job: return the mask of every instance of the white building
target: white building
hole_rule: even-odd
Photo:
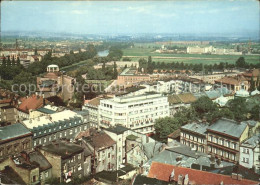
[[[163,117],[169,116],[169,104],[167,100],[167,97],[160,94],[149,93],[137,96],[127,97],[116,97],[109,99],[105,99],[100,101],[99,112],[99,125],[104,128],[115,125],[120,124],[137,132],[144,133],[150,133],[154,131],[154,124],[156,119]]]
[[[240,165],[241,165],[247,168],[255,168],[255,172],[260,173],[260,148],[259,143],[260,139],[260,135],[258,132],[257,134],[249,138],[242,143],[240,147]]]

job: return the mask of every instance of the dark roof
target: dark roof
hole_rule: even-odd
[[[133,185],[168,185],[168,182],[163,181],[148,177],[138,174],[135,178],[134,183],[133,181]]]
[[[122,134],[126,131],[129,130],[129,129],[120,125],[117,125],[112,127],[106,128],[104,129],[106,130],[113,133],[117,134],[117,135]]]
[[[54,106],[65,106],[65,104],[61,98],[57,96],[54,96],[46,98],[46,100],[52,103],[53,103]]]
[[[179,154],[189,157],[196,159],[200,157],[201,156],[206,155],[206,154],[192,150],[191,149],[191,148],[185,145],[183,145],[179,146],[170,148],[166,148],[166,150]]]
[[[6,184],[26,184],[19,175],[19,174],[16,173],[11,167],[7,166],[6,168],[5,166],[5,169],[1,171],[0,172],[1,183]]]
[[[168,135],[168,138],[177,139],[179,136],[180,138],[180,131],[181,133],[180,129],[175,130],[173,133],[172,133]]]
[[[132,134],[130,135],[129,135],[125,138],[129,140],[135,141],[138,137]]]
[[[37,151],[32,151],[34,152],[31,152],[27,155],[29,155],[29,159],[31,163],[37,163],[37,164],[39,167],[40,171],[44,171],[48,169],[52,168],[52,166],[48,161],[41,153]]]
[[[31,134],[31,133],[25,126],[20,123],[16,123],[14,124],[2,127],[0,127],[0,142],[4,140],[5,140],[18,137],[26,135]]]
[[[101,150],[112,146],[117,143],[110,137],[110,136],[103,131],[100,131],[100,132],[93,129],[91,129],[86,131],[80,132],[76,138],[80,139],[81,138],[83,139],[92,146],[92,147],[98,149],[96,150]]]
[[[37,110],[37,111],[48,114],[52,114],[56,112],[54,111],[43,107],[38,109]]]
[[[209,124],[205,123],[190,123],[188,124],[187,124],[181,127],[181,130],[187,130],[191,132],[206,136],[206,131],[209,126]]]
[[[13,105],[9,105],[1,107],[1,109],[4,109],[15,108]]]
[[[251,169],[249,169],[240,165],[235,165],[233,166],[229,166],[221,168],[214,169],[210,170],[206,170],[213,173],[214,173],[226,175],[230,175],[231,177],[232,173],[234,173],[240,174],[244,177],[243,178],[255,181],[259,181],[259,175],[256,173]]]
[[[83,148],[81,146],[71,143],[69,143],[61,141],[62,142],[58,142],[54,143],[44,146],[41,147],[41,149],[47,152],[51,153],[55,155],[61,156],[62,159],[66,159],[71,157],[79,153],[83,152]]]
[[[243,133],[247,126],[247,124],[243,122],[239,123],[233,120],[228,119],[224,118],[221,118],[209,127],[208,128],[207,130],[209,131],[213,131],[224,134],[232,136],[238,138],[240,138],[241,134]]]

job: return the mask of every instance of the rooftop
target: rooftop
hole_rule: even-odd
[[[19,105],[18,109],[24,112],[29,113],[29,110],[32,109],[34,110],[39,108],[43,106],[43,97],[41,96],[33,95],[27,98],[23,98],[19,100],[21,100],[21,104]]]
[[[52,143],[48,145],[44,146],[43,145],[40,149],[49,153],[59,156],[61,156],[62,159],[66,159],[71,157],[79,153],[83,152],[84,149],[80,146],[72,143],[68,143],[63,141],[60,142]]]
[[[112,127],[106,128],[104,129],[106,130],[113,133],[118,134],[116,135],[122,134],[127,131],[129,130],[129,129],[125,127],[120,125],[117,125]]]
[[[206,133],[208,126],[209,128],[209,124],[205,123],[190,123],[188,124],[187,124],[181,127],[181,129],[187,130],[191,132],[198,133],[196,134],[205,135],[206,137]]]
[[[19,123],[14,123],[16,124],[7,125],[9,126],[0,127],[0,142],[4,140],[8,140],[9,139],[18,137],[28,135],[32,133],[23,125]]]
[[[247,146],[255,148],[257,146],[259,146],[260,137],[260,133],[256,133],[258,134],[254,135],[246,140],[240,145],[243,146]]]
[[[148,177],[153,178],[164,181],[169,182],[170,176],[174,173],[173,178],[175,182],[178,182],[178,178],[181,174],[184,179],[185,176],[188,177],[189,184],[222,184],[220,183],[227,184],[259,184],[257,183],[259,182],[245,179],[240,180],[234,179],[230,176],[218,174],[187,168],[172,165],[155,162],[153,162],[149,172]]]
[[[144,176],[140,174],[138,174],[135,178],[133,184],[134,185],[141,185],[145,184],[150,185],[168,185],[168,183],[164,181],[158,180],[156,178],[152,178]]]
[[[125,138],[129,140],[135,141],[138,137],[132,134],[130,135],[129,135]]]
[[[54,124],[54,122],[62,121],[66,119],[75,118],[81,118],[81,115],[77,114],[77,113],[70,110],[65,110],[61,112],[56,112],[52,114],[45,116],[41,116],[37,118],[32,119],[23,121],[23,123],[27,128],[32,129],[35,127],[37,128],[37,127],[50,124]]]
[[[209,126],[207,130],[209,131],[213,131],[224,134],[232,136],[236,138],[240,138],[241,134],[243,133],[247,126],[247,124],[243,122],[239,123],[233,120],[228,119],[224,118],[221,118],[210,126]]]
[[[29,161],[32,163],[37,163],[37,164],[39,167],[40,171],[44,171],[48,169],[52,168],[52,166],[49,162],[41,153],[37,151],[35,151],[28,153],[29,159]]]
[[[19,175],[19,174],[16,173],[12,168],[8,166],[8,168],[7,166],[4,170],[0,171],[1,183],[6,184],[26,184]]]
[[[47,114],[52,114],[56,112],[57,111],[54,111],[50,109],[48,109],[44,107],[37,109],[37,111]]]

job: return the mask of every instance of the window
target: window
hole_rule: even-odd
[[[59,133],[60,138],[62,138],[62,133]]]
[[[82,165],[80,164],[78,164],[78,171],[82,170]]]
[[[47,140],[45,137],[43,142],[46,143],[46,139]]]
[[[48,178],[48,171],[45,172],[45,177]]]
[[[110,153],[108,153],[108,158],[110,158]]]
[[[81,154],[78,155],[78,160],[81,160]]]
[[[71,136],[73,131],[71,130],[70,130],[70,134]]]
[[[34,141],[34,146],[36,146],[36,141]],[[1,153],[0,155],[1,157]]]

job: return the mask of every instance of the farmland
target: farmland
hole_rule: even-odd
[[[147,58],[148,56],[152,56],[154,62],[166,62],[164,63],[173,62],[196,63],[204,63],[211,64],[223,62],[226,63],[235,63],[236,61],[240,56],[238,55],[215,55],[195,54],[172,54],[160,53],[156,53],[154,48],[140,47],[141,46],[137,47],[129,48],[123,50],[123,53],[124,57],[128,57],[132,59],[133,61],[137,61],[141,58]],[[260,62],[260,56],[258,55],[243,55],[243,56],[248,63],[253,63],[255,64]]]

